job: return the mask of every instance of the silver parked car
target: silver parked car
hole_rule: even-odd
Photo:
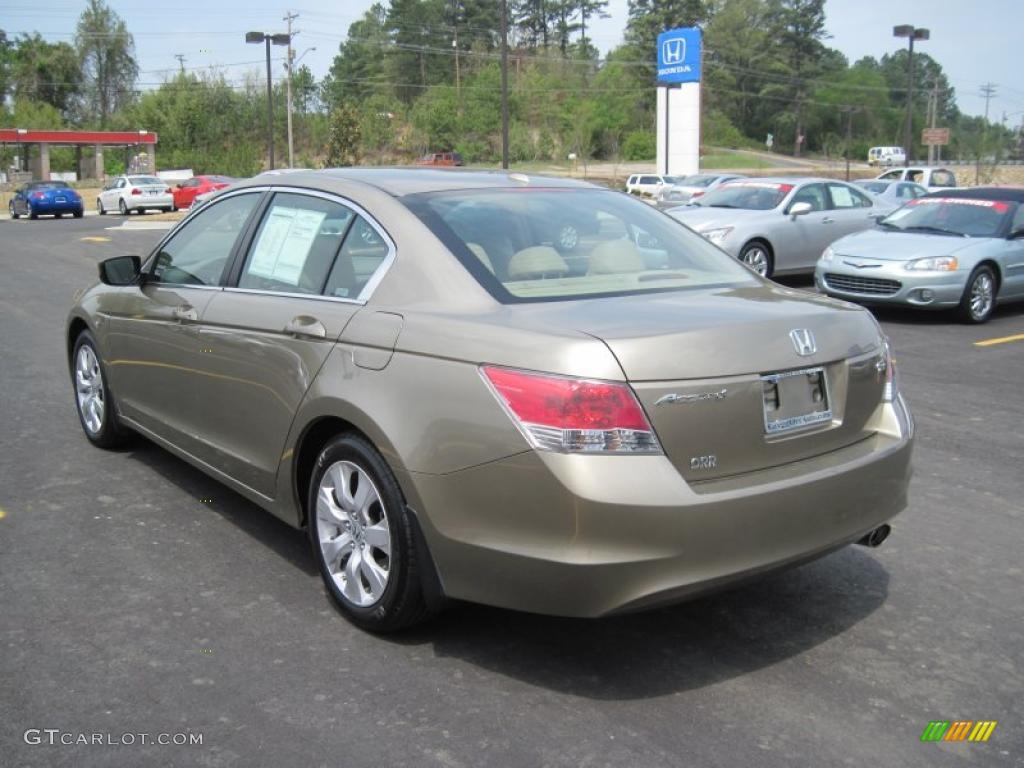
[[[871,179],[855,180],[853,183],[887,203],[898,207],[910,200],[929,194],[929,190],[915,182]]]
[[[877,546],[906,502],[914,430],[886,339],[869,311],[816,294],[784,289],[742,267],[700,237],[638,199],[581,182],[507,174],[419,169],[343,169],[262,175],[225,190],[179,223],[145,258],[124,255],[100,263],[100,282],[79,294],[69,314],[64,340],[81,427],[93,445],[112,448],[132,432],[147,437],[296,527],[304,527],[328,593],[353,622],[378,631],[422,621],[448,597],[541,613],[593,617],[669,603],[748,577],[806,562],[855,541]],[[558,242],[560,222],[586,222],[572,248]]]
[[[747,177],[740,174],[697,174],[680,179],[677,184],[662,186],[655,195],[655,200],[660,208],[667,208],[679,205],[684,205],[726,182]]]
[[[878,229],[840,239],[825,250],[816,267],[815,278],[819,289],[830,295],[867,303],[894,304],[933,309],[957,309],[964,320],[975,324],[988,321],[998,302],[1024,298],[1024,190],[993,187],[946,191],[915,199],[880,222]]]
[[[840,237],[872,227],[877,219],[891,212],[894,206],[877,199],[848,183],[820,178],[753,178],[728,182],[700,198],[692,205],[669,210],[668,214],[690,227],[763,276],[813,272],[817,260],[828,245]]]

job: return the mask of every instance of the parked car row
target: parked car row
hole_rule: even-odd
[[[1000,302],[1024,298],[1024,190],[1011,188],[942,189],[940,185],[957,183],[951,172],[940,168],[900,168],[853,184],[820,178],[731,178],[688,205],[671,208],[668,213],[764,277],[813,272],[818,290],[831,296],[871,304],[899,304],[915,307],[957,310],[963,321],[985,323]],[[930,192],[924,184],[939,188]]]

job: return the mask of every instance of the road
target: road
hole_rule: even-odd
[[[904,390],[917,417],[918,437],[910,505],[881,549],[848,548],[822,560],[735,590],[656,612],[598,621],[561,620],[458,604],[412,633],[385,638],[364,634],[345,622],[329,604],[302,535],[162,450],[142,441],[127,451],[107,453],[88,446],[77,423],[65,361],[63,321],[74,291],[93,280],[98,259],[148,251],[161,232],[110,230],[120,219],[92,217],[81,220],[0,221],[0,389],[2,396],[0,475],[0,765],[89,767],[127,765],[416,767],[491,766],[759,766],[1024,766],[1024,480],[1024,394],[1024,341],[977,347],[975,341],[1024,333],[1024,307],[1002,309],[987,327],[967,327],[934,315],[890,312],[879,315],[895,344]],[[988,743],[920,743],[929,720],[998,720]],[[170,746],[119,742],[181,732],[202,735],[202,745]],[[58,729],[54,745],[25,743],[28,729]],[[60,745],[97,732],[116,744]]]

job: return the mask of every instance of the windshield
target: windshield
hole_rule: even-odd
[[[417,194],[401,200],[432,230],[491,294],[504,303],[604,296],[727,285],[753,285],[757,279],[727,255],[679,223],[642,202],[611,191],[582,189],[491,189]]]
[[[977,200],[961,198],[925,197],[908,201],[904,207],[892,213],[880,223],[887,228],[908,231],[978,237],[993,237],[999,235],[1016,204],[1006,201]]]
[[[734,181],[719,186],[702,197],[696,204],[706,207],[721,207],[754,210],[770,210],[778,206],[792,189],[794,185],[774,182],[748,181]]]
[[[165,184],[162,180],[153,176],[131,176],[133,177],[128,177],[130,182],[133,184]]]
[[[679,183],[685,186],[694,187],[701,187],[705,188],[711,185],[717,177],[713,175],[697,175],[685,178]]]

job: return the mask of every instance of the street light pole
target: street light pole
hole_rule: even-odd
[[[507,34],[508,30],[507,7],[507,0],[501,0],[500,6],[501,44],[500,70],[501,78],[501,122],[502,144],[502,168],[507,170],[509,166],[509,115],[508,92],[508,45]]]
[[[269,168],[272,171],[275,167],[273,135],[273,114],[272,81],[270,47],[272,43],[276,45],[290,45],[290,38],[289,34],[272,34],[256,31],[246,33],[245,38],[247,43],[256,44],[265,43],[266,53],[267,87],[267,111],[268,115],[267,132]]]
[[[295,33],[292,32],[292,21],[300,15],[289,10],[284,19],[287,23],[289,40],[286,59],[286,63],[287,79],[286,83],[287,103],[287,129],[288,151],[288,168],[294,167],[293,150],[292,105],[292,72],[294,56],[294,51],[292,47],[292,39]]]
[[[893,35],[897,37],[906,37],[909,41],[907,107],[905,133],[904,141],[907,163],[912,160],[912,152],[913,126],[912,122],[913,110],[914,66],[913,57],[915,40],[930,40],[930,30],[923,28],[916,28],[912,25],[898,25],[893,28]]]

